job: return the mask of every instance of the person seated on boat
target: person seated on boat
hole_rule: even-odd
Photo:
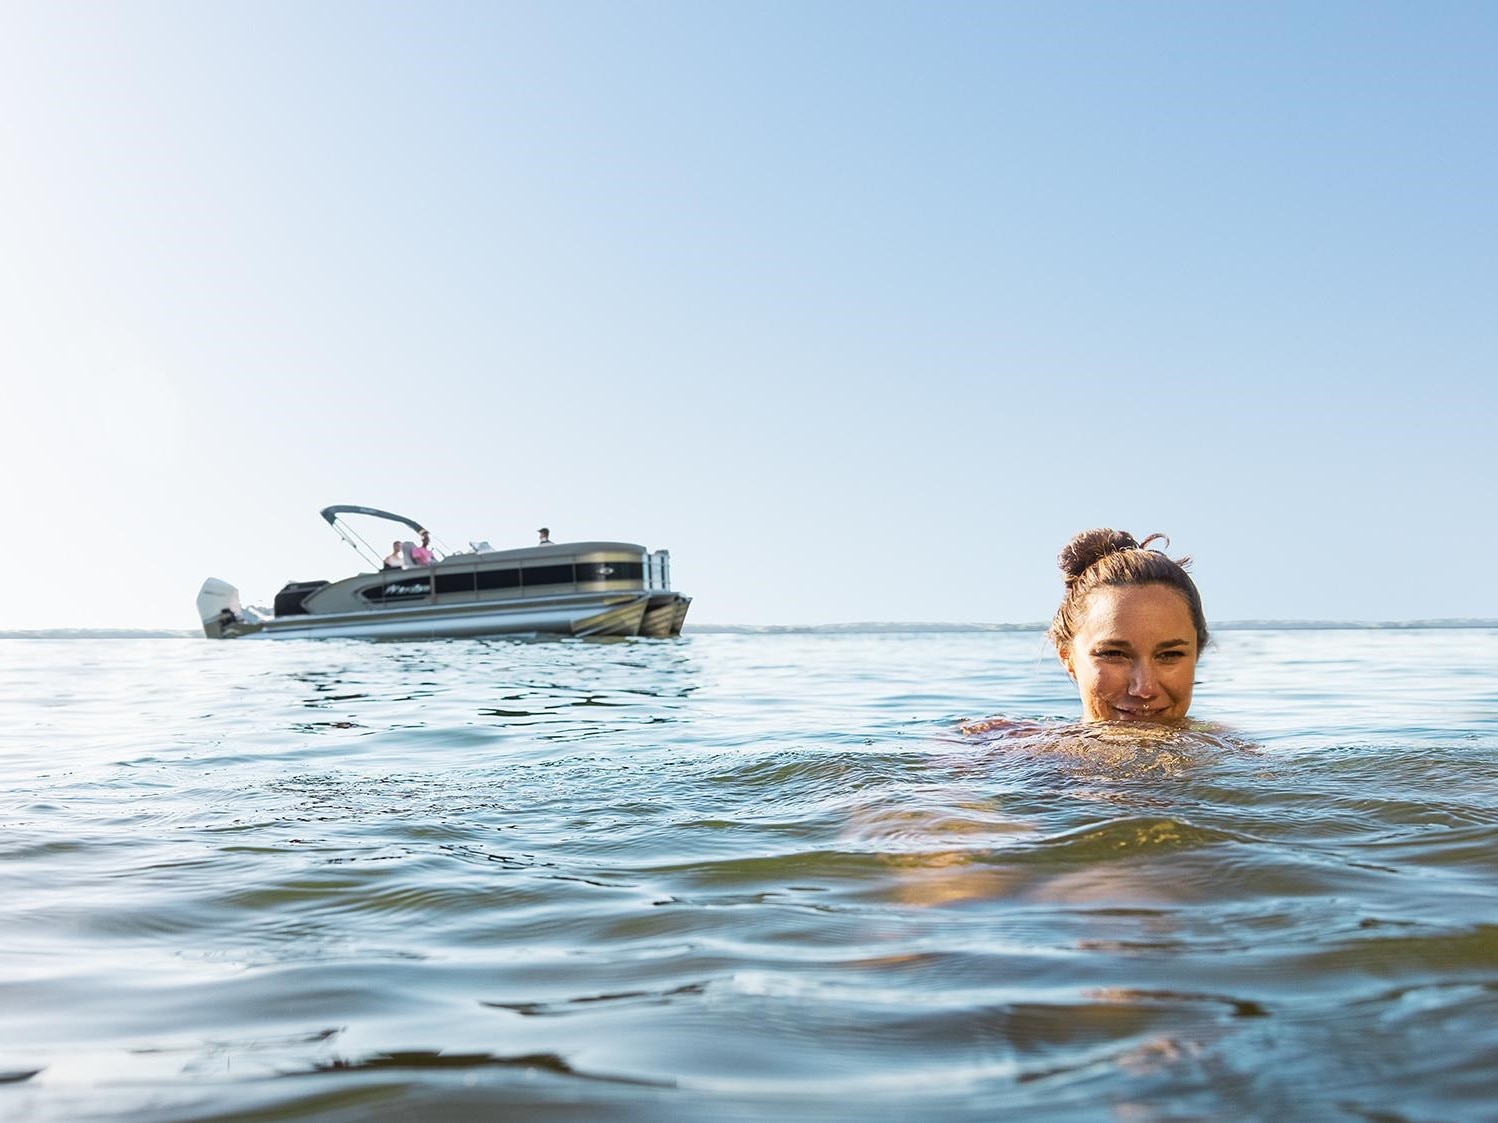
[[[549,528],[543,527],[538,529],[539,540],[537,545],[550,545],[554,544],[549,537]]]
[[[1185,727],[1198,658],[1209,639],[1199,591],[1186,571],[1190,558],[1173,559],[1149,545],[1164,536],[1152,535],[1140,542],[1127,532],[1099,528],[1077,534],[1057,556],[1066,591],[1048,632],[1061,662],[1079,690],[1084,722],[1136,722]],[[1032,724],[999,717],[963,727],[966,733],[1022,732]]]
[[[419,566],[433,565],[436,559],[430,545],[430,532],[424,528],[419,530],[420,544],[412,548],[411,555],[413,562]]]
[[[382,565],[384,569],[400,569],[405,567],[405,558],[401,541],[395,540],[392,544],[392,553],[384,558]]]

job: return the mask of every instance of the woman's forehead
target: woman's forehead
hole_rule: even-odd
[[[1101,586],[1087,598],[1079,630],[1098,631],[1134,630],[1143,627],[1153,630],[1180,630],[1190,637],[1196,634],[1188,601],[1181,592],[1164,584]]]

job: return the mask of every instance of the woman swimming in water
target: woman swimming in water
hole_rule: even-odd
[[[1097,528],[1077,534],[1057,556],[1067,590],[1048,630],[1061,662],[1079,689],[1085,722],[1138,722],[1172,726],[1184,725],[1191,702],[1197,658],[1209,639],[1199,592],[1186,570],[1190,558],[1172,559],[1149,545],[1164,536],[1152,535],[1140,542],[1126,532]],[[1021,724],[1003,718],[963,726],[964,733],[986,733]]]
[[[1177,845],[1180,823],[1156,817],[1171,801],[1171,789],[1160,785],[1252,745],[1220,727],[1188,720],[1197,660],[1209,637],[1199,593],[1187,570],[1189,558],[1172,559],[1152,545],[1164,536],[1152,535],[1140,542],[1127,532],[1097,528],[1077,534],[1057,556],[1066,590],[1048,631],[1062,665],[1078,687],[1083,712],[1081,722],[998,717],[960,725],[962,751],[950,758],[952,785],[931,784],[922,789],[923,806],[910,800],[864,805],[849,821],[858,843],[890,851],[886,861],[897,870],[895,894],[902,903],[937,905],[1004,896],[1085,902],[1128,897],[1129,872],[1112,865],[1011,861],[1002,856],[1013,838],[1041,829],[1003,794],[984,794],[992,776],[1026,770],[1033,790],[1057,789],[1073,800],[1096,802],[1106,819],[1123,818],[1119,839],[1106,844],[1134,853],[1154,845]],[[1141,883],[1136,892],[1170,896],[1176,888]]]

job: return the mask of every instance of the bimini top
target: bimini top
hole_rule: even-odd
[[[323,508],[319,514],[332,526],[336,526],[336,521],[339,515],[352,513],[367,515],[400,523],[405,525],[418,532],[424,529],[424,525],[404,516],[372,507],[349,505],[336,505]]]

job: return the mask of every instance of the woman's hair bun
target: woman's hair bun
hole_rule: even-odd
[[[1072,538],[1060,552],[1057,559],[1065,584],[1069,587],[1074,583],[1093,565],[1106,556],[1120,551],[1139,548],[1141,544],[1131,535],[1126,532],[1105,528],[1099,528],[1081,532]]]

